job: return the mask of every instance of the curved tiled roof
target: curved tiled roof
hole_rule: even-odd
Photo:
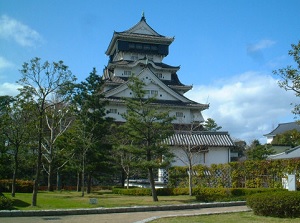
[[[235,145],[234,143],[227,132],[214,132],[200,131],[192,132],[186,131],[188,132],[179,132],[174,134],[166,139],[165,143],[169,145],[178,146],[199,146],[218,147],[234,147]]]
[[[189,102],[176,101],[170,100],[155,100],[150,104],[154,105],[158,105],[167,107],[170,106],[188,107],[195,107],[193,108],[201,107],[205,109],[206,109],[210,106],[207,104],[202,104],[195,102],[191,100],[189,100]],[[107,97],[104,99],[111,102],[120,103],[125,103],[124,98],[116,97]]]
[[[145,57],[144,59],[140,59],[136,61],[129,60],[125,60],[111,61],[110,60],[109,65],[120,65],[120,66],[124,65],[128,65],[132,64],[137,63],[140,61],[142,62],[147,59]],[[163,63],[154,62],[151,60],[148,61],[152,63],[156,66],[161,67],[159,68],[170,69],[178,69],[181,67],[179,66],[173,66]]]
[[[298,122],[290,122],[288,123],[284,123],[278,124],[278,125],[274,130],[269,133],[264,135],[265,136],[276,136],[277,134],[281,134],[285,132],[290,130],[294,130],[294,129],[300,132],[300,124],[299,126]]]

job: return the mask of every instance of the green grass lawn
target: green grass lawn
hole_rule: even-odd
[[[64,191],[62,192],[38,192],[37,205],[35,208],[31,206],[32,194],[26,193],[17,193],[14,199],[11,197],[10,193],[2,193],[7,197],[13,200],[14,209],[19,210],[31,210],[54,209],[68,209],[77,208],[114,207],[144,206],[157,205],[184,204],[192,203],[196,201],[194,197],[186,196],[159,196],[159,202],[153,202],[151,196],[133,196],[119,195],[113,194],[107,191],[94,192],[90,194],[85,194],[85,196],[81,198],[81,192],[74,192]],[[97,198],[98,202],[97,204],[90,204],[90,198]]]
[[[226,223],[296,223],[300,222],[300,218],[288,219],[279,218],[267,217],[257,216],[255,215],[251,212],[240,212],[242,213],[225,214],[207,215],[188,217],[165,218],[164,218],[152,221],[150,222],[153,223],[215,223],[219,222]]]
[[[14,209],[17,210],[32,210],[61,209],[84,208],[107,207],[105,208],[114,207],[146,206],[160,205],[183,204],[189,204],[197,202],[194,197],[186,196],[159,196],[159,202],[153,202],[151,196],[130,196],[113,194],[109,191],[104,191],[94,192],[90,194],[85,194],[85,196],[81,198],[81,192],[61,191],[63,192],[39,192],[38,194],[37,207],[32,207],[31,205],[32,193],[17,193],[15,198],[11,198],[10,193],[2,193],[7,197],[13,199]],[[300,222],[300,218],[292,219],[286,219],[266,217],[256,216],[251,212],[243,212],[241,213],[227,214],[187,217],[165,218],[153,221],[153,223],[158,223],[162,222],[167,223],[191,223],[195,222],[208,223],[213,223],[217,222],[228,223],[277,223],[287,222],[289,223]],[[90,198],[98,198],[98,204],[90,204]]]

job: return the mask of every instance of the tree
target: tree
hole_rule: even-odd
[[[300,97],[300,40],[297,45],[293,44],[291,45],[292,49],[288,51],[288,55],[293,57],[293,58],[296,63],[297,68],[294,68],[290,65],[285,68],[280,69],[273,71],[274,74],[279,76],[281,79],[278,83],[279,86],[287,91],[291,91],[290,90],[295,92],[296,97]],[[292,112],[296,115],[300,115],[300,104],[295,104]]]
[[[22,66],[22,69],[20,70],[22,78],[17,82],[23,87],[19,89],[21,94],[28,96],[32,101],[35,105],[38,112],[37,119],[37,128],[38,132],[37,137],[37,151],[36,166],[34,183],[32,201],[32,206],[37,206],[37,200],[38,186],[40,178],[40,174],[42,162],[42,145],[44,137],[45,112],[49,107],[53,106],[53,102],[49,99],[55,94],[60,95],[60,101],[55,102],[56,104],[61,103],[68,100],[70,89],[73,85],[72,84],[76,79],[66,65],[62,61],[50,63],[46,61],[42,63],[41,59],[36,57],[36,58],[31,59],[29,63],[25,62]]]
[[[20,164],[19,155],[21,149],[25,150],[31,140],[32,136],[31,136],[34,130],[34,123],[32,120],[35,115],[35,111],[32,106],[32,104],[22,97],[22,94],[17,97],[13,98],[10,102],[6,107],[5,112],[2,116],[3,125],[2,128],[3,133],[5,136],[7,141],[7,145],[11,154],[13,157],[13,166],[12,187],[12,191],[11,193],[12,197],[15,197],[16,189],[16,181],[19,169],[19,162]]]
[[[82,174],[81,183],[82,196],[84,196],[85,178],[85,171],[89,164],[90,173],[99,168],[98,164],[103,164],[104,160],[108,160],[108,146],[105,140],[105,136],[110,133],[108,130],[112,120],[105,117],[105,106],[107,103],[103,98],[103,94],[100,94],[103,82],[94,67],[93,70],[85,80],[76,86],[76,90],[73,99],[76,111],[76,128],[78,136],[77,140],[81,148],[76,148],[81,157],[81,170]],[[95,164],[92,168],[92,161]],[[90,190],[89,186],[87,190]]]
[[[161,168],[169,164],[172,156],[167,146],[162,141],[173,133],[172,121],[175,117],[169,117],[169,112],[167,111],[158,110],[157,107],[152,104],[156,98],[146,98],[146,92],[144,89],[145,84],[136,77],[133,76],[129,78],[128,87],[132,92],[133,98],[124,98],[127,108],[127,112],[123,114],[123,118],[127,121],[121,126],[124,132],[126,132],[128,138],[132,143],[136,150],[135,154],[140,157],[139,164],[141,168],[147,170],[152,194],[153,201],[158,201],[157,194],[155,189],[154,172],[153,172],[155,168]]]
[[[46,127],[47,131],[45,131],[43,143],[42,142],[43,150],[43,156],[47,164],[47,168],[45,168],[43,164],[44,169],[48,176],[48,191],[53,191],[52,185],[52,181],[53,169],[54,163],[60,155],[60,149],[62,150],[65,148],[56,146],[58,140],[70,126],[74,118],[70,114],[70,110],[69,104],[65,103],[56,103],[61,101],[58,95],[54,95],[51,101],[52,106],[47,108],[45,113],[46,123]]]
[[[290,130],[285,132],[281,134],[277,134],[272,141],[272,145],[287,145],[293,147],[300,145],[300,132],[295,129],[294,130]]]
[[[199,162],[199,154],[204,153],[202,152],[207,152],[207,147],[197,145],[192,143],[194,140],[193,141],[193,136],[195,133],[195,129],[198,129],[199,125],[196,125],[192,123],[190,126],[190,130],[188,131],[183,132],[182,137],[182,141],[184,142],[188,142],[185,144],[180,146],[180,154],[176,155],[179,160],[183,162],[187,167],[188,165],[189,185],[189,195],[192,196],[193,194],[193,181],[194,171],[193,169],[194,165],[198,164]]]
[[[125,182],[124,174],[125,176],[126,174],[126,180],[127,190],[129,187],[129,179],[132,174],[137,167],[136,168],[136,163],[138,163],[139,157],[135,155],[137,152],[134,146],[132,146],[132,142],[130,138],[128,138],[126,132],[122,131],[122,127],[121,126],[117,124],[113,124],[111,127],[111,132],[110,141],[113,145],[112,155],[115,158],[117,165],[118,163],[122,171],[122,186],[124,186]]]
[[[217,125],[217,123],[212,118],[208,118],[205,122],[203,126],[205,131],[217,131],[221,129],[222,127]]]
[[[8,110],[10,109],[10,105],[14,98],[10,96],[6,95],[4,96],[0,96],[0,178],[5,179],[9,179],[10,170],[11,166],[11,161],[10,156],[8,153],[9,150],[8,145],[8,140],[6,134],[5,128],[7,125],[7,115],[6,115]]]
[[[247,150],[246,151],[246,155],[249,160],[265,160],[267,157],[268,156],[273,154],[274,152],[270,147],[270,145],[261,145],[261,144],[258,139],[254,140],[253,140],[251,144]]]

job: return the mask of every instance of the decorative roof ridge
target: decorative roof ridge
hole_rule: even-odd
[[[295,122],[291,122],[281,123],[278,124],[277,127],[270,132],[266,134],[263,135],[266,136],[275,135],[273,134],[277,131],[276,130],[280,129],[280,127],[290,125],[297,125],[300,129],[300,125],[296,120]],[[288,131],[287,129],[286,131]]]
[[[175,130],[175,134],[189,135],[188,134],[194,135],[198,134],[196,135],[229,135],[228,131],[191,131],[185,130],[183,131],[179,130]]]
[[[141,20],[139,21],[145,21],[146,23],[146,20],[144,12],[143,10]]]
[[[156,36],[165,37],[167,36],[162,35],[157,32],[146,22],[146,18],[145,17],[144,12],[143,12],[142,16],[139,22],[135,24],[135,25],[127,30],[126,30],[122,32],[116,32],[119,33],[132,33],[134,29],[142,23],[144,23],[149,29],[155,33],[155,35],[150,35],[152,36]]]

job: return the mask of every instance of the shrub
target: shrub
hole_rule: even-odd
[[[3,196],[0,195],[0,210],[7,210],[12,209],[12,200]]]
[[[225,201],[227,201],[246,200],[246,197],[253,194],[270,192],[270,191],[274,192],[275,191],[286,191],[283,189],[261,188],[196,188],[194,191],[194,195],[196,196],[196,200],[204,202]]]
[[[112,193],[117,194],[127,195],[138,196],[151,196],[152,192],[151,194],[151,189],[145,188],[133,188],[127,189],[114,187],[112,190]]]
[[[33,189],[33,183],[32,181],[24,180],[16,180],[16,192],[21,193],[31,193]],[[11,192],[12,188],[11,190],[12,184],[12,180],[0,180],[0,190],[4,192]]]
[[[230,189],[222,188],[198,188],[194,190],[194,194],[196,195],[196,200],[204,202],[206,202],[221,201],[225,199],[228,199],[231,195]]]
[[[253,210],[256,215],[267,216],[275,217],[288,218],[300,217],[300,192],[282,191],[278,191],[276,192],[272,192],[252,195],[247,198],[247,205]]]

